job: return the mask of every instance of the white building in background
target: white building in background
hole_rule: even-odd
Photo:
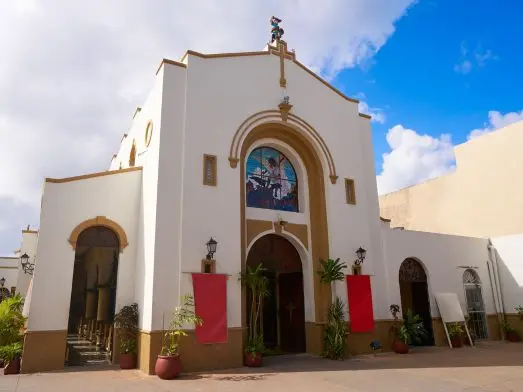
[[[340,258],[351,267],[358,248],[367,249],[361,272],[371,278],[374,330],[349,335],[349,347],[352,353],[368,352],[370,340],[380,339],[386,349],[390,346],[391,304],[399,304],[421,315],[431,335],[426,344],[447,344],[433,293],[456,292],[465,311],[467,307],[465,292],[470,279],[475,281],[480,304],[476,314],[478,339],[500,338],[496,315],[500,312],[500,297],[496,283],[497,267],[485,239],[390,229],[388,220],[380,218],[369,116],[358,112],[358,101],[344,95],[300,63],[283,41],[258,52],[203,55],[189,50],[180,61],[162,60],[153,87],[142,107],[137,110],[108,171],[67,178],[45,180],[37,248],[37,258],[22,365],[23,373],[63,368],[68,334],[80,330],[99,333],[100,343],[111,349],[114,344],[110,323],[112,314],[123,306],[137,301],[140,311],[139,368],[150,374],[160,349],[164,317],[170,315],[182,295],[193,291],[190,272],[205,272],[206,242],[211,236],[219,241],[212,270],[233,276],[227,282],[227,343],[199,345],[191,331],[181,350],[186,371],[242,366],[246,303],[235,277],[246,265],[264,261],[275,278],[276,308],[265,311],[278,333],[265,337],[286,351],[319,354],[322,348],[325,314],[331,300],[331,289],[322,285],[316,273],[321,259]],[[338,281],[335,293],[347,302],[347,284]],[[293,305],[279,282],[285,281],[296,295]],[[286,311],[287,300],[295,312]]]
[[[14,295],[12,294],[19,294],[25,297],[27,293],[32,276],[31,272],[23,268],[22,261],[26,259],[20,257],[27,254],[27,262],[33,265],[35,260],[38,237],[38,230],[32,230],[29,226],[22,231],[22,240],[20,248],[14,251],[14,256],[0,257],[0,288],[4,294]]]

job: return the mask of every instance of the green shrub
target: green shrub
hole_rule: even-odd
[[[23,330],[26,319],[22,313],[24,301],[22,297],[18,294],[4,300],[0,304],[0,346],[6,346],[17,342],[21,342],[23,334]]]
[[[22,353],[22,342],[16,342],[8,345],[2,346],[0,348],[0,360],[4,362],[4,366],[6,366],[12,361],[20,358]]]

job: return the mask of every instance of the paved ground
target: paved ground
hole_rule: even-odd
[[[136,371],[121,371],[117,369],[68,371],[16,376],[0,376],[0,391],[19,392],[114,392],[118,391],[135,392],[201,392],[280,392],[307,391],[324,392],[365,392],[370,391],[405,392],[504,391],[523,391],[523,344],[497,343],[486,343],[475,348],[450,349],[446,348],[431,348],[419,349],[405,356],[388,353],[371,356],[355,357],[343,362],[331,361],[304,355],[267,358],[265,367],[255,370],[245,368],[209,374],[188,375],[174,381],[163,381],[154,376],[146,376]]]

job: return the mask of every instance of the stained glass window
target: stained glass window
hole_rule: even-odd
[[[295,171],[289,160],[281,153],[273,148],[265,147],[261,147],[252,151],[247,160],[246,167],[246,197],[247,207],[252,207],[285,211],[298,212],[298,184]]]

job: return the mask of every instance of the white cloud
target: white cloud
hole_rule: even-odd
[[[491,132],[498,129],[519,121],[523,121],[523,110],[519,112],[510,112],[504,115],[497,111],[489,111],[489,122],[484,124],[484,128],[476,129],[470,132],[468,136],[469,140],[483,135]]]
[[[371,122],[376,122],[381,124],[385,124],[386,118],[385,114],[383,110],[379,108],[375,108],[369,107],[369,105],[364,101],[360,101],[359,106],[359,111],[362,113],[372,116]]]
[[[464,74],[468,74],[471,70],[472,68],[472,64],[470,61],[466,60],[454,66],[454,71],[458,73]]]
[[[437,138],[427,135],[422,135],[411,129],[407,129],[400,125],[396,125],[388,131],[386,138],[391,151],[383,155],[383,164],[381,174],[377,176],[378,190],[379,194],[389,193],[445,174],[455,169],[453,144],[450,135],[444,134]]]
[[[60,177],[107,169],[112,154],[118,147],[121,134],[126,131],[136,106],[142,104],[154,78],[154,72],[162,57],[178,59],[186,49],[208,52],[261,50],[269,38],[268,18],[273,14],[282,17],[286,40],[302,62],[332,78],[339,70],[368,62],[394,32],[394,24],[416,0],[327,0],[319,7],[303,0],[275,1],[212,0],[172,1],[121,0],[84,2],[55,0],[0,1],[0,53],[4,54],[0,67],[0,168],[0,221],[5,222],[0,228],[0,254],[9,253],[19,245],[20,230],[28,224],[37,225],[42,180],[44,176]]]
[[[383,155],[382,172],[377,176],[378,190],[379,195],[396,191],[405,187],[417,184],[450,172],[455,170],[454,147],[449,134],[443,134],[438,137],[420,134],[414,130],[406,129],[401,125],[396,125],[387,132],[386,139],[391,151]],[[497,111],[488,111],[489,121],[483,128],[471,131],[468,136],[469,140],[516,122],[523,121],[523,109],[522,111],[503,114]]]
[[[480,68],[485,66],[489,60],[497,60],[498,56],[493,53],[490,49],[484,51],[481,44],[477,44],[476,49],[471,54],[467,46],[466,42],[462,41],[460,49],[461,55],[459,62],[454,66],[454,70],[456,73],[465,74],[463,75],[470,73],[474,67]]]

